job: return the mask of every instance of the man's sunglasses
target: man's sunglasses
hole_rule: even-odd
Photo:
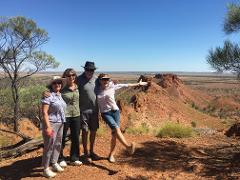
[[[86,69],[85,67],[85,71],[92,72],[96,71],[93,69]]]

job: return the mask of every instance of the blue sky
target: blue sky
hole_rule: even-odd
[[[95,62],[100,71],[199,71],[213,71],[206,62],[206,58],[209,49],[223,44],[225,39],[229,39],[238,42],[237,35],[225,35],[222,29],[224,17],[227,11],[227,4],[233,1],[223,0],[120,0],[47,0],[0,0],[0,15],[9,17],[21,15],[34,20],[38,25],[49,33],[50,41],[41,48],[47,52],[53,55],[61,64],[57,70],[64,70],[65,68],[72,67],[80,71],[86,60],[91,60]]]

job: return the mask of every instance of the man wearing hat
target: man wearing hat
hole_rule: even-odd
[[[97,129],[99,128],[98,109],[97,101],[95,91],[94,93],[95,86],[95,82],[97,78],[94,75],[94,71],[96,70],[95,63],[93,62],[87,61],[83,67],[84,68],[84,72],[80,75],[77,78],[77,83],[79,90],[80,99],[79,102],[81,115],[80,116],[81,120],[82,138],[85,160],[89,162],[99,159],[99,158],[94,152],[94,145],[96,134]],[[87,144],[88,140],[88,131],[90,131],[90,153],[89,153]]]

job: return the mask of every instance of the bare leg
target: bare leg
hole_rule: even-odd
[[[132,146],[130,145],[129,145],[125,139],[125,138],[122,133],[120,129],[121,128],[117,128],[115,129],[118,140],[127,148]]]
[[[88,140],[88,131],[84,130],[82,130],[82,140],[84,152],[85,155],[88,155],[88,146],[87,148]]]
[[[116,142],[117,135],[116,131],[112,133],[111,145],[110,154],[109,156],[114,156],[115,152]]]
[[[96,131],[90,131],[90,153],[94,153],[94,146],[96,134]]]

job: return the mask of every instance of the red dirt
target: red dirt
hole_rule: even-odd
[[[35,138],[41,136],[41,132],[40,132],[39,128],[36,127],[31,121],[32,120],[26,119],[21,119],[19,122],[19,131],[25,135],[31,137],[31,138]]]
[[[137,142],[137,149],[135,154],[131,157],[126,155],[122,146],[118,144],[117,152],[116,156],[117,160],[116,164],[109,163],[106,159],[96,161],[91,165],[84,165],[80,167],[68,166],[63,173],[59,173],[55,179],[57,180],[68,179],[113,179],[230,179],[236,179],[240,178],[240,166],[236,158],[239,157],[239,152],[235,149],[239,148],[238,141],[231,139],[219,134],[219,135],[212,136],[182,139],[163,139],[147,136],[126,136],[127,140]],[[6,160],[0,163],[0,178],[13,180],[18,179],[34,179],[38,180],[43,179],[42,175],[41,160],[42,149],[38,150],[14,159]],[[96,142],[96,153],[103,157],[107,157],[109,150],[110,138],[108,135],[103,137],[97,137]],[[69,146],[67,146],[65,153],[69,154]]]

